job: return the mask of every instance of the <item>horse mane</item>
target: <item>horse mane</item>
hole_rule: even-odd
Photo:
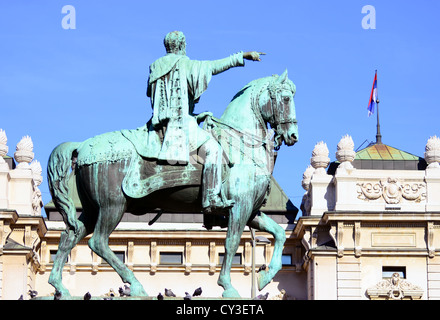
[[[233,98],[232,97],[231,103],[235,100],[242,96],[243,94],[248,93],[250,89],[251,90],[253,90],[249,93],[252,94],[252,92],[259,92],[270,79],[271,81],[274,79],[275,75],[271,76],[270,76],[253,80],[246,85],[239,91],[237,92]]]
[[[231,103],[242,96],[244,94],[249,92],[250,95],[255,97],[255,95],[260,95],[258,94],[267,87],[274,83],[279,77],[279,75],[274,74],[274,75],[261,78],[253,80],[246,85],[239,91],[235,94],[231,101]],[[294,83],[289,79],[286,79],[285,84],[286,84],[290,87],[291,91],[295,93],[296,91],[296,87]],[[250,92],[248,91],[251,90]]]

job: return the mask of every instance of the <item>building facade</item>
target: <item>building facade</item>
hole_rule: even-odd
[[[16,166],[13,158],[6,156],[8,150],[6,133],[0,129],[0,299],[18,299],[21,295],[26,300],[28,290],[34,289],[40,267],[40,254],[41,240],[47,232],[47,227],[41,214],[42,202],[41,193],[38,187],[42,181],[42,171],[40,163],[33,159],[33,144],[31,138],[26,135],[17,145],[14,157],[18,164]]]
[[[192,293],[197,287],[202,287],[204,297],[221,297],[223,290],[217,283],[223,257],[226,229],[214,228],[209,231],[203,227],[203,214],[187,214],[163,213],[153,225],[148,225],[157,213],[148,213],[138,217],[126,212],[122,220],[110,237],[109,246],[134,273],[149,295],[154,296],[164,292],[164,288],[172,289],[177,296],[183,297],[187,291]],[[87,243],[91,236],[86,236],[72,251],[66,264],[63,280],[72,295],[81,296],[89,290],[93,296],[104,296],[112,288],[115,292],[123,285],[118,275],[107,263],[90,250]],[[287,292],[294,290],[297,285],[304,282],[298,279],[306,274],[296,272],[295,258],[297,248],[301,248],[299,241],[290,237],[298,210],[291,204],[278,184],[273,179],[271,195],[266,205],[265,213],[285,227],[287,238],[283,256],[284,266],[275,279],[263,292],[270,292],[272,297],[278,297],[282,291]],[[44,207],[49,218],[45,221],[49,229],[42,241],[41,256],[42,264],[36,286],[47,295],[54,291],[47,282],[58,245],[60,234],[64,229],[64,222],[51,202]],[[252,240],[250,231],[245,231],[235,257],[231,273],[233,283],[242,297],[252,297]],[[255,269],[269,264],[273,249],[273,239],[268,234],[264,234],[270,242],[258,244],[255,249]],[[72,195],[80,214],[81,210],[77,195]],[[280,209],[279,203],[284,203],[284,208]],[[256,231],[257,236],[264,235]]]
[[[312,153],[311,165],[304,173],[303,186],[306,190],[302,204],[303,216],[299,219],[294,231],[294,237],[300,239],[306,248],[303,267],[307,274],[308,299],[438,299],[440,281],[439,266],[440,258],[436,249],[440,245],[439,218],[440,173],[439,160],[440,140],[436,137],[429,138],[425,150],[425,160],[381,143],[374,144],[356,153],[352,150],[354,145],[351,137],[345,136],[339,142],[336,154],[338,161],[329,166],[328,150],[325,142],[318,143]]]
[[[301,205],[302,216],[297,217],[298,209],[292,204],[276,181],[272,178],[271,191],[263,211],[283,227],[287,238],[283,252],[283,267],[274,279],[261,293],[269,292],[269,299],[331,300],[344,299],[366,300],[371,299],[438,299],[440,295],[440,216],[440,140],[434,136],[426,143],[424,159],[377,142],[356,153],[351,137],[346,136],[341,139],[335,152],[337,161],[330,163],[328,148],[324,142],[318,143],[312,152],[311,163],[304,173],[302,184],[305,192]],[[18,144],[13,158],[7,156],[7,140],[4,132],[0,132],[0,299],[29,299],[28,290],[36,290],[41,297],[53,295],[54,288],[47,283],[60,237],[65,227],[61,217],[52,203],[44,205],[47,217],[41,215],[42,202],[38,187],[42,180],[40,163],[33,159],[31,138],[26,137]],[[153,212],[138,217],[127,213],[109,239],[110,247],[135,274],[151,297],[167,288],[172,289],[179,297],[202,286],[204,297],[220,297],[222,292],[217,282],[224,251],[225,229],[215,228],[209,231],[203,228],[203,214],[181,214],[163,213],[153,225],[148,224],[157,214]],[[88,291],[95,297],[104,297],[124,285],[114,270],[87,246],[87,236],[73,249],[66,262],[63,273],[63,282],[73,296],[82,296]],[[233,284],[242,296],[250,298],[260,291],[252,290],[255,278],[252,271],[269,264],[273,249],[273,238],[265,233],[256,232],[261,240],[253,251],[251,233],[247,230],[242,238],[231,273]],[[71,178],[71,194],[80,215],[81,206]]]

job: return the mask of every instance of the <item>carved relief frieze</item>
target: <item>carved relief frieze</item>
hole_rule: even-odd
[[[373,201],[381,198],[388,204],[401,204],[402,198],[408,201],[412,201],[419,203],[426,199],[426,182],[403,182],[396,178],[388,177],[390,178],[376,181],[361,182],[357,183],[357,189],[358,199],[366,201]]]
[[[367,294],[371,300],[381,299],[398,300],[411,299],[421,299],[423,294],[423,289],[420,287],[409,282],[404,279],[400,278],[399,273],[394,273],[390,279],[385,279],[378,282],[374,287],[367,289]]]

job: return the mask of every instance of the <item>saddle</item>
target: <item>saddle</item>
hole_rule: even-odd
[[[203,168],[201,164],[192,164],[190,163],[184,166],[178,165],[161,164],[157,160],[147,159],[135,152],[133,156],[127,173],[123,180],[122,187],[123,190],[126,195],[132,198],[142,198],[158,190],[180,186],[188,186],[201,185]]]
[[[133,144],[134,150],[131,159],[130,165],[122,183],[122,189],[125,194],[132,198],[141,198],[159,190],[181,186],[197,186],[202,184],[203,166],[203,161],[197,157],[197,151],[193,146],[190,155],[190,161],[185,165],[172,165],[165,161],[160,161],[155,156],[151,157],[152,149],[157,149],[162,138],[156,131],[149,129],[148,125],[134,130],[121,130],[122,135]],[[222,172],[222,181],[225,181],[229,165],[224,165]],[[227,155],[223,152],[224,163],[229,163]],[[215,136],[210,135],[211,138],[217,140]]]

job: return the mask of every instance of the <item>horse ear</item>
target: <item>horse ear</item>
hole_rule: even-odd
[[[278,78],[277,82],[281,84],[285,82],[286,81],[288,77],[288,73],[287,68],[279,78]]]

